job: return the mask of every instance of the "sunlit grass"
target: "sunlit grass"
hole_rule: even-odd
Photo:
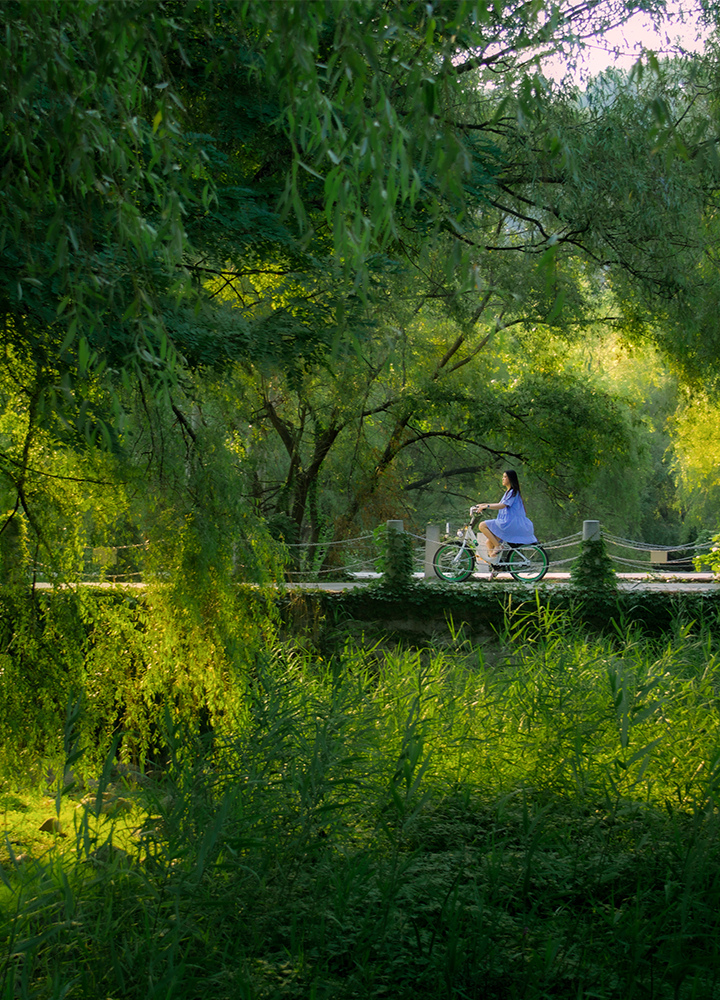
[[[83,789],[61,797],[59,812],[57,796],[48,794],[45,790],[21,786],[19,790],[11,790],[7,781],[0,797],[0,863],[5,867],[37,861],[41,862],[50,854],[62,854],[77,850],[78,831],[84,827],[92,840],[101,843],[106,840],[111,828],[114,842],[120,848],[132,850],[132,834],[143,821],[144,811],[135,801],[135,792],[125,787],[110,787],[98,807],[95,792]]]

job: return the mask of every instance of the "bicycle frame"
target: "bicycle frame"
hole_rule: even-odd
[[[464,529],[464,533],[458,532],[458,537],[461,537],[461,543],[458,548],[457,555],[453,561],[459,564],[461,561],[465,552],[469,550],[474,558],[484,563],[492,568],[498,563],[502,561],[502,556],[506,550],[504,545],[498,559],[494,561],[484,557],[479,550],[481,542],[479,537],[474,530],[483,519],[477,514],[472,516],[471,520],[468,526]]]
[[[471,516],[470,524],[465,528],[462,544],[460,548],[461,553],[467,548],[471,549],[476,560],[479,560],[492,568],[503,561],[503,556],[506,550],[504,542],[497,558],[493,560],[484,557],[479,550],[483,543],[475,530],[479,524],[483,519],[479,513]]]

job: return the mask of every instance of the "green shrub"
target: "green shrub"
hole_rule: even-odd
[[[376,564],[378,571],[383,574],[383,585],[395,590],[402,590],[412,585],[413,579],[413,562],[412,539],[409,534],[391,529],[385,526],[375,530],[375,537],[379,552]]]
[[[716,574],[720,574],[720,533],[711,534],[710,532],[702,532],[696,542],[709,541],[713,544],[708,552],[695,557],[694,563],[696,570],[710,570]]]
[[[601,536],[599,539],[588,539],[582,541],[580,555],[571,568],[571,581],[576,588],[586,593],[614,591],[617,589],[616,576],[612,561],[606,550],[604,541]]]

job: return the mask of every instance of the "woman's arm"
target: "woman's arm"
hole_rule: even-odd
[[[486,509],[499,510],[506,509],[507,505],[501,502],[499,502],[494,504],[490,503],[480,503],[474,508],[478,513]]]

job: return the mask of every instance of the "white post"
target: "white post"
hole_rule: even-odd
[[[386,522],[388,531],[393,530],[401,534],[404,533],[404,524],[403,520],[388,520]]]
[[[583,541],[592,540],[601,540],[600,522],[597,520],[587,520],[583,522],[583,528],[582,539]]]
[[[426,529],[425,544],[424,569],[424,578],[434,578],[433,558],[440,546],[440,526],[436,525],[427,525]]]

